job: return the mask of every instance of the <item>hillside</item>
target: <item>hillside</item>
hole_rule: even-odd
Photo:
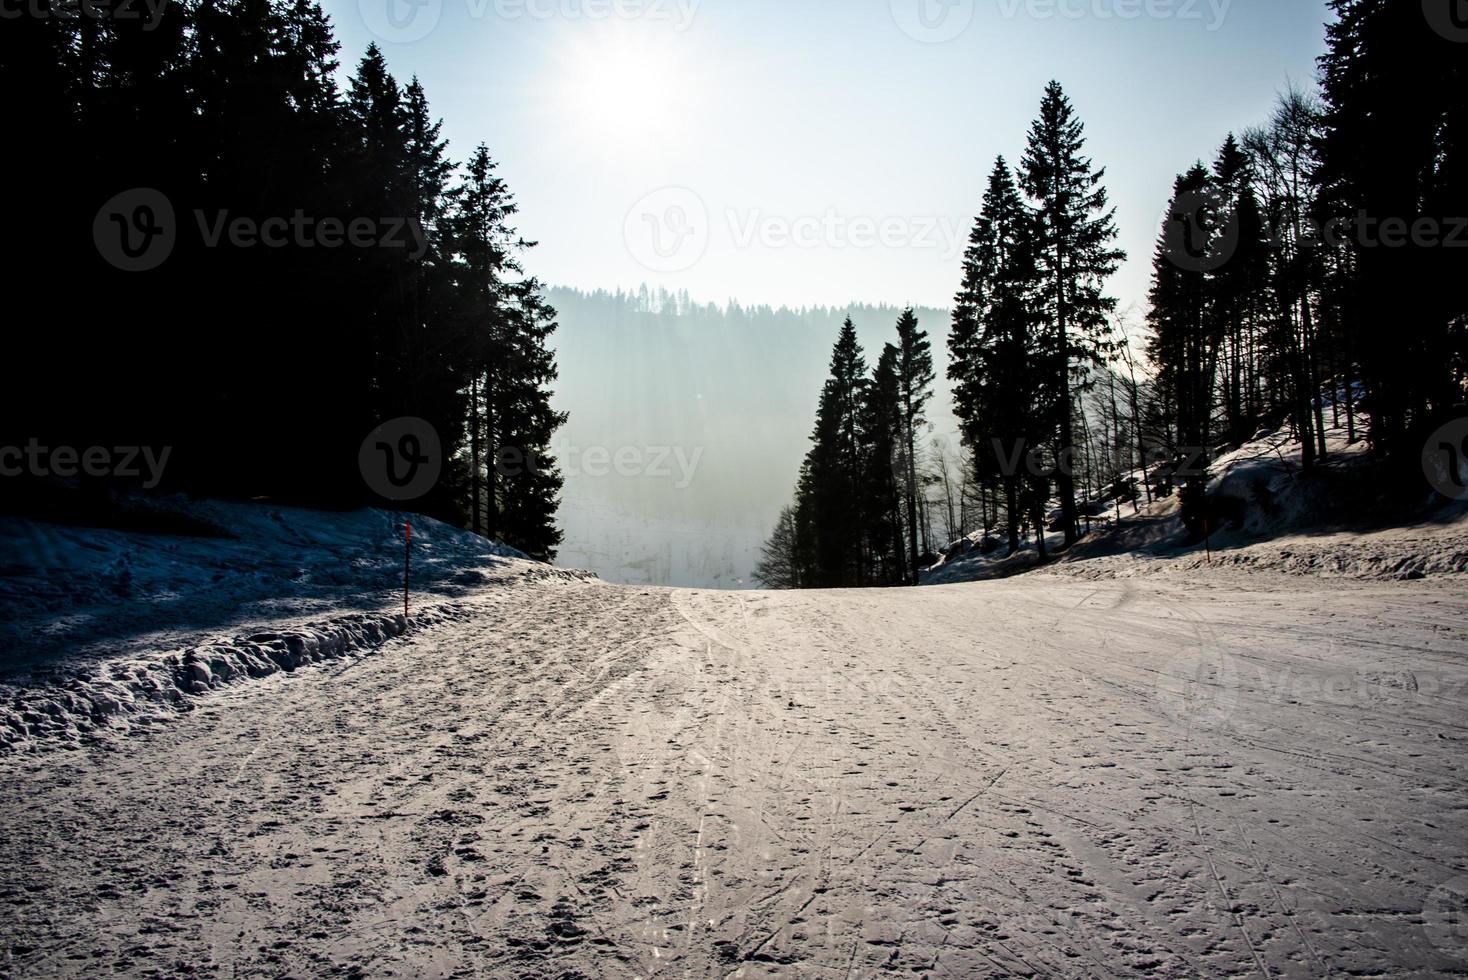
[[[1212,526],[1206,542],[1188,543],[1176,495],[1120,504],[1112,498],[1090,501],[1089,532],[1075,547],[1046,565],[1046,572],[1096,578],[1189,573],[1212,565],[1338,577],[1386,579],[1468,575],[1468,505],[1447,501],[1424,488],[1418,501],[1384,500],[1376,468],[1364,442],[1349,443],[1344,428],[1327,430],[1330,455],[1313,475],[1303,472],[1299,445],[1282,434],[1264,434],[1220,456],[1209,469],[1208,495]],[[1002,547],[982,551],[983,534],[974,534],[945,548],[945,557],[924,573],[923,584],[940,584],[1010,576],[1039,567],[1032,546],[1009,558]],[[1057,533],[1046,539],[1053,555],[1062,543]],[[1002,541],[1002,530],[989,535]]]

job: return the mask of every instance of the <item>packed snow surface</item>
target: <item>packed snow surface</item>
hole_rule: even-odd
[[[7,976],[766,976],[1404,976],[1468,972],[1468,786],[1465,782],[1468,593],[1450,581],[1348,581],[1213,569],[1192,576],[1089,581],[1031,575],[1004,581],[863,593],[720,593],[640,589],[553,578],[474,586],[453,598],[460,611],[353,654],[190,696],[196,709],[123,737],[0,757],[0,974]]]

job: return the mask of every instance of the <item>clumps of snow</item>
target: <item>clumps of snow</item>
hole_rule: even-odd
[[[439,606],[414,616],[355,614],[327,622],[274,632],[263,632],[142,658],[102,662],[66,678],[34,679],[34,683],[0,684],[0,753],[58,743],[76,745],[104,731],[117,734],[157,721],[171,711],[187,710],[189,699],[240,682],[376,649],[409,628],[454,618],[449,607]]]
[[[982,532],[976,532],[950,544],[937,563],[920,572],[921,585],[949,584],[1010,577],[1035,569],[1041,565],[1032,536],[1021,536],[1020,550],[1009,556],[1005,529],[1001,528],[987,536]],[[1046,533],[1046,545],[1049,554],[1064,546],[1063,533]]]

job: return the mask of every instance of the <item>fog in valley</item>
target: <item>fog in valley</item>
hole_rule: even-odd
[[[555,289],[547,296],[558,312],[556,408],[571,413],[554,446],[566,479],[559,519],[565,533],[557,563],[590,570],[614,583],[753,589],[750,574],[781,508],[790,503],[839,326],[848,316],[855,322],[869,365],[893,335],[901,309],[887,306],[793,309],[698,303],[663,292],[610,293]],[[918,307],[920,322],[935,339],[936,394],[931,404],[929,437],[957,449],[942,340],[948,329],[948,312]]]

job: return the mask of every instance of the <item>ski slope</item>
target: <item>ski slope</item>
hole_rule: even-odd
[[[1194,580],[1083,581],[1033,576],[1000,582],[863,593],[705,593],[550,580],[486,587],[458,600],[469,615],[421,626],[373,651],[205,693],[172,721],[85,747],[0,756],[0,973],[9,976],[611,976],[1229,976],[1420,975],[1468,971],[1468,788],[1465,778],[1468,595],[1452,582],[1367,583],[1218,572]]]

